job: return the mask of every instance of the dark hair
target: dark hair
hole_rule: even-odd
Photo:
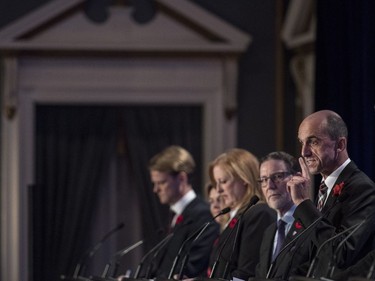
[[[283,151],[276,151],[268,154],[261,159],[260,164],[264,163],[265,161],[272,160],[280,160],[284,162],[288,171],[293,174],[297,174],[296,173],[301,171],[300,165],[299,164],[296,158],[289,154]]]

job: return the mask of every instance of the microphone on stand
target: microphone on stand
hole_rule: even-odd
[[[324,217],[325,216],[320,216],[319,218],[314,221],[306,228],[296,236],[284,246],[276,256],[275,258],[270,265],[270,266],[267,272],[266,279],[270,279],[270,275],[275,264],[277,259],[280,255],[282,253],[298,240],[300,237],[308,231],[315,227]]]
[[[74,271],[73,276],[73,280],[77,280],[80,275],[80,274],[84,272],[84,268],[88,260],[92,258],[97,251],[107,239],[115,233],[120,230],[124,227],[124,223],[120,223],[120,224],[110,231],[105,235],[103,237],[94,247],[88,249],[85,254],[81,257],[80,261],[77,264]]]
[[[369,269],[368,273],[366,277],[366,279],[372,280],[375,267],[375,258],[371,265]]]
[[[145,278],[149,278],[149,274],[150,274],[152,263],[158,255],[161,249],[163,249],[165,245],[169,242],[169,240],[173,237],[174,233],[172,232],[163,239],[155,246],[148,252],[144,255],[137,267],[134,277],[136,279],[138,278],[144,263],[147,258],[152,254],[154,254],[151,259],[145,275]]]
[[[238,226],[237,226],[233,244],[231,254],[228,260],[225,265],[224,271],[222,277],[224,279],[227,273],[229,264],[232,259],[235,248],[237,241],[240,227],[240,223],[241,225],[243,215],[253,206],[259,201],[259,197],[255,195],[250,199],[250,201],[248,205],[243,212],[239,215]]]
[[[327,278],[331,278],[334,272],[335,268],[335,263],[337,260],[337,256],[338,252],[342,247],[345,242],[363,225],[366,221],[366,218],[359,223],[357,225],[340,243],[336,248],[332,257],[328,265],[328,271],[327,269],[328,274]]]
[[[336,205],[335,203],[334,205],[330,206],[328,210],[314,221],[307,227],[290,241],[283,247],[272,262],[267,272],[266,279],[270,279],[270,275],[278,257],[293,244],[303,235],[310,230],[316,226]],[[344,201],[349,197],[349,193],[344,193],[337,198],[340,203]]]
[[[125,255],[142,244],[143,244],[143,240],[141,240],[115,253],[110,260],[106,265],[104,270],[102,274],[102,278],[107,278],[109,270],[114,263],[115,263],[115,267],[110,277],[113,277],[116,273],[118,265],[118,260]]]
[[[255,195],[250,199],[249,205],[248,203],[247,207],[244,210],[239,216],[237,223],[238,225],[237,227],[233,227],[223,243],[218,253],[218,254],[217,258],[214,263],[211,271],[210,278],[213,278],[215,272],[220,260],[222,252],[228,242],[230,237],[232,236],[234,229],[238,228],[237,229],[237,230],[235,238],[231,255],[225,267],[224,273],[222,277],[223,278],[225,278],[226,273],[229,262],[231,260],[238,235],[239,224],[244,213],[259,201],[259,197]]]
[[[190,251],[194,242],[198,240],[205,231],[210,224],[214,222],[216,218],[222,215],[226,214],[231,211],[230,207],[228,207],[223,209],[215,216],[213,218],[210,222],[206,223],[198,234],[192,242],[189,247],[182,261],[179,273],[179,275],[180,281],[183,276],[183,272],[186,264],[189,258]]]
[[[351,231],[353,232],[353,233],[359,229],[366,220],[364,220],[359,223],[355,224],[348,228],[333,236],[322,243],[318,249],[316,254],[311,263],[307,273],[306,277],[310,278],[310,277],[314,278],[315,269],[315,265],[318,259],[318,257],[321,251],[325,245],[326,245],[330,242],[336,239],[342,235]]]
[[[168,276],[168,279],[172,279],[173,277],[174,272],[180,258],[182,252],[185,247],[186,243],[194,239],[194,241],[192,243],[197,240],[212,222],[219,216],[229,212],[231,208],[227,207],[220,211],[220,213],[214,217],[211,221],[206,223],[202,226],[200,227],[191,235],[183,242],[179,249],[178,253],[175,258],[174,260]]]

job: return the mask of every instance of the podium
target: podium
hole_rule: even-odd
[[[309,281],[324,280],[324,279],[316,278],[307,277],[301,276],[291,276],[289,279],[289,281]],[[330,279],[325,279],[325,280],[329,281],[327,280],[332,280]]]
[[[330,281],[339,280],[337,279],[331,279],[323,277],[317,279],[315,278],[311,278],[299,276],[291,276],[289,279],[289,281],[314,281],[318,280],[323,281]],[[369,279],[362,277],[350,277],[344,280],[351,281],[375,281],[374,279]]]
[[[89,277],[77,277],[77,279],[72,279],[72,281],[155,281],[155,279],[137,278],[132,278],[123,276],[122,278],[121,276],[115,277],[107,277],[95,276],[91,276]],[[165,280],[167,280],[166,278]]]
[[[287,280],[276,278],[268,278],[270,279],[262,278],[250,277],[248,281],[285,281]]]
[[[369,279],[362,277],[350,277],[349,276],[348,281],[375,281],[375,279]]]

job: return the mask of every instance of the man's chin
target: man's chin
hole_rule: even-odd
[[[168,204],[170,203],[166,200],[159,199],[160,203],[164,205],[164,204]]]
[[[319,170],[318,167],[308,167],[309,171],[310,174],[315,175],[319,174]]]
[[[319,173],[319,171],[318,166],[311,164],[307,166],[307,167],[309,171],[309,173],[314,175]]]

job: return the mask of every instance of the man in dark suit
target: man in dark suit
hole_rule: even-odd
[[[315,250],[322,246],[316,259],[316,267],[309,270],[309,277],[329,277],[332,267],[339,271],[355,264],[374,248],[375,228],[375,183],[360,171],[349,157],[347,150],[347,128],[343,120],[337,113],[327,110],[323,110],[314,113],[305,118],[299,126],[298,137],[302,147],[301,151],[302,156],[299,160],[303,174],[292,177],[287,184],[296,207],[294,218],[300,221],[303,227],[307,227],[322,216],[322,220],[313,227],[310,234],[311,248]],[[315,204],[309,198],[311,191],[310,174],[320,174],[322,178],[322,187]],[[353,227],[353,231],[356,224],[359,228],[345,240],[346,234],[340,236],[328,243],[325,243],[328,239],[348,228]],[[359,226],[365,219],[366,223]],[[310,261],[316,253],[314,251]]]
[[[168,242],[161,250],[152,262],[152,272],[148,278],[159,277],[165,278],[168,277],[172,268],[176,257],[183,243],[206,223],[212,221],[212,216],[210,212],[208,204],[204,201],[197,197],[190,183],[189,178],[195,167],[195,163],[190,153],[180,146],[171,146],[156,155],[150,160],[149,165],[150,174],[153,185],[153,192],[157,194],[161,203],[169,205],[171,210],[174,214],[171,224],[172,235]],[[180,273],[182,262],[187,253],[189,258],[182,272],[183,275],[188,277],[198,276],[205,273],[208,265],[210,252],[214,241],[219,234],[219,226],[213,221],[197,240],[191,239],[182,249],[179,261],[176,265],[172,277],[176,274]],[[140,277],[144,277],[141,273]]]
[[[289,275],[296,274],[295,270],[298,266],[294,265],[287,266],[284,262],[291,261],[284,256],[294,252],[290,247],[287,251],[280,252],[287,244],[298,236],[304,229],[300,223],[293,218],[293,214],[296,207],[293,202],[291,197],[287,189],[287,183],[290,178],[298,172],[300,172],[300,168],[297,161],[293,156],[281,151],[270,153],[260,160],[260,177],[258,181],[260,184],[268,205],[277,212],[277,220],[267,228],[264,234],[260,250],[260,259],[257,266],[256,277],[261,279],[270,278],[282,279],[286,280]],[[303,253],[299,251],[298,255]],[[309,258],[305,256],[306,261]]]

